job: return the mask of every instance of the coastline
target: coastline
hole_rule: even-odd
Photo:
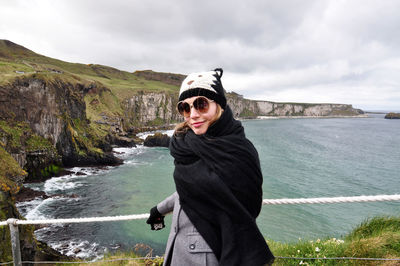
[[[368,118],[370,117],[366,114],[362,114],[360,115],[349,116],[341,115],[337,115],[319,116],[258,116],[255,118],[254,119],[264,120],[273,119],[298,119],[317,118],[321,119],[330,118]],[[245,118],[246,120],[250,118]]]

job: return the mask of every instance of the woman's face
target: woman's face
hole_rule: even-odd
[[[215,117],[217,113],[217,104],[213,101],[209,101],[209,108],[207,112],[203,113],[200,112],[193,107],[191,109],[190,116],[184,117],[185,121],[197,136],[198,135],[204,134],[207,132],[208,128],[214,120]],[[192,106],[193,102],[199,96],[195,96],[195,97],[188,98],[183,101],[186,102],[191,106]]]

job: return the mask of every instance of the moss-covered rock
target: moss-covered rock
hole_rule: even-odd
[[[55,170],[54,166],[61,167],[61,158],[58,154],[57,151],[50,141],[34,133],[27,123],[23,122],[9,121],[2,121],[0,121],[0,138],[6,151],[16,160],[20,167],[24,169],[28,174],[25,180],[32,181],[39,181],[52,176],[48,173],[57,173],[48,170]],[[51,165],[52,169],[48,169]]]
[[[28,170],[29,174],[35,178],[43,173],[48,174],[52,172],[47,171],[49,165],[61,166],[61,161],[64,166],[85,165],[119,164],[120,160],[115,157],[110,153],[106,153],[102,148],[105,142],[104,135],[95,130],[86,116],[86,105],[84,99],[85,94],[95,93],[99,85],[95,82],[82,81],[78,78],[74,79],[61,75],[57,76],[40,73],[16,78],[13,82],[0,86],[0,99],[4,104],[0,106],[0,120],[7,121],[2,125],[15,124],[27,125],[25,129],[19,135],[14,132],[3,131],[8,134],[8,146],[16,150],[13,154],[22,154],[21,149],[26,152],[24,159],[31,153],[30,158],[35,157]],[[26,161],[19,161],[23,167]],[[20,148],[25,145],[25,150]],[[37,170],[31,171],[32,167]],[[26,139],[27,134],[30,138]]]
[[[21,184],[27,174],[19,165],[13,157],[0,145],[0,221],[4,221],[10,218],[23,219],[23,218],[19,213],[15,205],[15,198],[21,187]],[[38,258],[59,259],[62,255],[37,241],[34,236],[34,226],[25,225],[23,226],[19,226],[19,232],[21,252],[21,256],[23,260],[33,261]],[[10,234],[8,226],[0,226],[0,261],[5,262],[12,261],[12,254],[10,238]]]

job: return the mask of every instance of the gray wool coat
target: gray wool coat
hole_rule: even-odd
[[[206,266],[218,265],[218,261],[211,249],[193,225],[186,214],[181,207],[179,200],[179,195],[175,192],[157,205],[158,210],[163,216],[173,211],[173,214],[171,228],[165,252],[164,265],[168,265],[166,261],[170,260],[172,266],[195,265],[208,265]]]

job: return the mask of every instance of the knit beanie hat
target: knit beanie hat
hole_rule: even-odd
[[[223,86],[222,87],[221,79],[223,72],[222,68],[218,68],[212,71],[202,72],[189,74],[182,83],[179,94],[179,101],[181,101],[191,97],[198,96],[204,96],[214,101],[220,105],[224,110],[226,106],[226,99]]]

